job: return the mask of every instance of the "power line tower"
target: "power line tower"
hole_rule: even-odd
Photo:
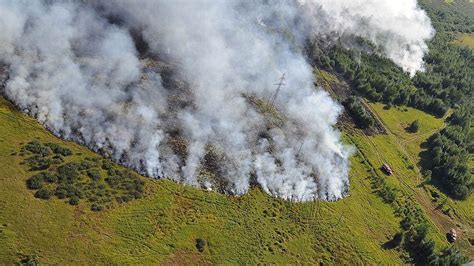
[[[296,154],[297,158],[298,157],[301,151],[304,144],[304,137],[301,142],[300,146]]]
[[[279,80],[279,82],[275,84],[277,87],[275,92],[271,99],[270,104],[272,106],[273,106],[276,99],[279,93],[282,86],[287,84],[284,83],[285,79],[285,73],[283,73],[283,74]]]

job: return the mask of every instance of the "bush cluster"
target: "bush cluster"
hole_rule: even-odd
[[[35,140],[23,146],[20,154],[29,155],[25,160],[30,167],[30,170],[36,172],[26,181],[26,185],[29,189],[37,190],[34,194],[36,198],[48,200],[54,196],[60,199],[65,199],[70,205],[77,205],[82,201],[88,202],[92,211],[100,211],[112,206],[113,202],[122,203],[141,197],[144,192],[144,183],[137,174],[128,170],[119,170],[108,160],[97,158],[87,158],[80,160],[65,160],[64,158],[72,155],[72,150],[57,144],[49,143],[44,144],[37,140]]]
[[[37,140],[33,140],[22,147],[19,154],[27,154],[32,155],[26,159],[26,162],[30,168],[30,170],[37,171],[43,170],[47,170],[50,166],[61,163],[65,160],[63,157],[72,155],[72,151],[70,149],[62,147],[60,145],[52,143],[48,143],[44,144]]]

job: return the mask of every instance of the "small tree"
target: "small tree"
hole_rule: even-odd
[[[80,200],[79,197],[75,196],[72,196],[69,200],[69,204],[72,205],[78,205]]]
[[[199,252],[203,252],[206,244],[206,241],[200,238],[199,237],[196,241],[196,247]]]
[[[39,261],[37,256],[35,255],[30,255],[26,256],[20,260],[20,265],[25,266],[34,266],[39,265]]]
[[[58,180],[57,176],[51,173],[47,172],[43,172],[43,174],[42,172],[43,178],[46,182],[53,183],[57,182]]]
[[[65,187],[61,185],[57,187],[55,191],[55,195],[60,199],[63,199],[67,197],[68,196],[68,192],[66,188],[67,187]]]
[[[91,210],[96,212],[101,211],[105,208],[101,205],[97,203],[93,203],[91,206]]]
[[[97,181],[100,180],[101,176],[100,172],[96,169],[89,169],[87,170],[87,174],[93,181]]]
[[[445,248],[442,252],[442,254],[439,258],[439,265],[461,265],[468,262],[470,258],[468,258],[463,255],[454,247],[447,247],[449,248]]]
[[[420,121],[416,120],[412,122],[408,128],[408,131],[412,133],[416,133],[419,129],[419,122]]]
[[[35,197],[40,199],[44,199],[46,200],[51,198],[53,194],[52,191],[46,188],[41,188],[35,193]]]
[[[35,175],[29,178],[26,183],[28,188],[31,189],[40,189],[43,185],[44,182],[43,175],[39,174],[37,175]]]

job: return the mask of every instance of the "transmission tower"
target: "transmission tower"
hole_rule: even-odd
[[[287,84],[284,83],[285,79],[285,74],[284,72],[280,79],[278,83],[275,84],[277,87],[275,92],[271,99],[270,104],[272,106],[273,106],[276,99],[279,93],[282,86]]]

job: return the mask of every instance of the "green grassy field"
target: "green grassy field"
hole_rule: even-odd
[[[455,222],[472,227],[472,198],[463,203],[450,202],[459,214],[454,220],[439,212],[433,212],[428,192],[416,186],[419,182],[417,171],[410,168],[417,156],[415,147],[432,132],[443,126],[443,121],[411,109],[406,112],[394,108],[387,111],[377,104],[371,105],[396,135],[377,135],[369,137],[361,133],[344,134],[345,140],[360,149],[351,159],[351,185],[350,196],[337,202],[294,203],[272,198],[256,187],[242,197],[227,196],[185,186],[166,180],[153,180],[145,178],[145,197],[99,212],[92,212],[84,202],[72,207],[63,200],[53,199],[48,201],[36,199],[31,190],[26,189],[25,180],[32,175],[25,165],[21,165],[22,157],[13,154],[24,144],[37,137],[41,141],[61,144],[73,150],[73,158],[79,160],[88,156],[97,156],[90,151],[74,143],[62,141],[46,131],[34,120],[18,112],[5,99],[0,99],[0,264],[13,264],[26,255],[37,255],[42,264],[90,264],[95,263],[132,264],[181,263],[206,264],[210,263],[225,264],[275,264],[315,263],[322,262],[334,264],[402,264],[404,254],[401,250],[384,248],[384,244],[388,242],[399,229],[399,218],[395,216],[393,208],[377,195],[370,179],[371,173],[375,170],[379,175],[383,175],[378,168],[382,162],[389,162],[397,174],[386,179],[390,184],[411,195],[420,203],[431,223],[430,236],[439,248],[446,246],[444,226],[452,226]],[[415,118],[420,120],[421,125],[419,134],[412,135],[403,130],[404,125]],[[197,237],[206,240],[205,252],[198,252],[195,246]],[[461,241],[457,246],[473,258],[472,247]],[[409,142],[405,144],[397,141],[398,137]]]
[[[387,110],[384,109],[384,105],[380,103],[372,103],[370,105],[374,112],[378,114],[383,122],[393,134],[413,157],[417,157],[422,150],[421,146],[424,141],[445,126],[444,119],[439,119],[422,111],[409,107],[392,107]],[[419,120],[419,130],[415,133],[410,133],[407,129],[410,124],[415,120]]]
[[[373,150],[370,154],[379,153],[379,161],[387,158],[396,170],[395,176],[398,176],[407,189],[412,192],[414,196],[429,216],[440,234],[447,231],[451,228],[455,228],[463,234],[463,238],[455,244],[459,249],[463,250],[465,254],[474,257],[474,247],[467,241],[474,238],[474,197],[472,194],[468,199],[461,201],[453,200],[447,197],[434,186],[427,184],[423,184],[423,178],[420,173],[419,167],[422,153],[425,149],[421,148],[422,143],[428,138],[445,126],[444,120],[409,107],[401,107],[397,108],[393,107],[388,110],[384,109],[382,104],[378,104],[374,103],[369,105],[382,120],[388,131],[387,136],[376,136],[374,141],[377,148]],[[410,133],[405,130],[406,126],[415,119],[419,120],[420,126],[419,131],[415,133]],[[438,200],[433,197],[434,194],[443,195]],[[441,209],[439,205],[442,200],[447,200]],[[394,154],[394,150],[398,152],[398,155]],[[449,112],[445,117],[449,116],[451,112]]]

